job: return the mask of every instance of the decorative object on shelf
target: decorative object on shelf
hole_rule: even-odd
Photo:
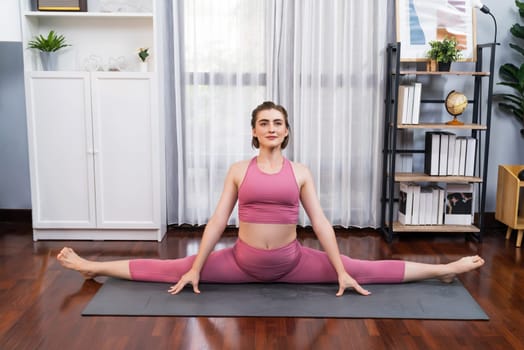
[[[503,110],[512,114],[517,119],[520,124],[524,127],[524,113],[522,107],[524,104],[524,49],[521,44],[521,42],[511,43],[508,45],[520,55],[520,66],[515,65],[514,63],[505,63],[500,66],[499,71],[499,76],[502,81],[497,84],[507,86],[513,89],[513,93],[500,93],[495,95],[496,97],[501,98],[504,102],[498,103],[499,107]],[[510,29],[510,32],[514,39],[520,40],[524,39],[524,26],[516,22]],[[518,8],[518,10],[521,20],[524,20],[524,2],[516,0],[515,3]],[[524,138],[524,128],[519,131]]]
[[[442,40],[435,40],[429,42],[430,48],[427,53],[427,58],[436,61],[439,71],[449,71],[452,62],[459,60],[462,56],[461,50],[458,42],[455,37],[447,37]]]
[[[99,6],[101,12],[108,12],[112,13],[119,12],[121,13],[126,12],[126,13],[133,12],[152,12],[152,0],[99,0]]]
[[[116,58],[110,57],[108,61],[107,71],[111,71],[115,72],[117,71],[121,71],[125,68],[126,64],[126,62],[125,57],[121,56],[120,56]]]
[[[38,0],[37,9],[40,11],[72,11],[87,12],[87,0]]]
[[[56,59],[57,61],[56,52],[63,48],[71,45],[67,44],[63,35],[59,35],[52,29],[47,36],[41,34],[37,36],[32,40],[28,42],[28,48],[32,49],[36,49],[40,51],[40,56],[43,69],[47,71],[56,70]]]
[[[396,41],[401,43],[402,49],[400,60],[404,62],[415,61],[427,61],[425,53],[430,48],[429,41],[440,40],[450,36],[456,37],[462,52],[462,61],[476,61],[476,29],[475,12],[473,8],[473,0],[436,1],[432,0],[396,0]]]
[[[150,55],[148,51],[150,49],[148,48],[140,48],[138,52],[138,55],[140,59],[140,71],[143,72],[147,72],[148,70],[148,64],[147,59],[149,56]]]
[[[103,70],[102,58],[100,56],[94,55],[90,55],[89,57],[84,60],[84,66],[85,70],[90,72],[101,71]]]
[[[453,120],[447,122],[446,125],[464,125],[464,123],[458,120],[457,117],[462,114],[465,110],[468,104],[468,99],[463,93],[452,90],[447,96],[445,100],[445,104],[446,110],[449,114],[453,116]]]

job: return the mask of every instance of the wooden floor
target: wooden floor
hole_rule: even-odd
[[[32,242],[30,225],[17,223],[0,223],[0,349],[273,349],[524,349],[524,279],[522,249],[515,248],[515,238],[505,242],[504,232],[489,232],[481,245],[465,240],[463,235],[425,236],[404,235],[388,245],[374,230],[336,230],[341,252],[357,258],[383,258],[406,259],[432,263],[447,262],[465,255],[480,254],[485,258],[487,264],[478,271],[467,273],[459,278],[489,316],[490,321],[460,321],[364,319],[260,318],[188,318],[166,317],[82,317],[81,312],[105,280],[84,281],[79,274],[61,268],[54,257],[62,246],[69,245],[85,257],[104,260],[140,257],[179,257],[197,252],[201,229],[170,230],[164,242],[106,242],[90,241],[74,242],[48,241]],[[300,240],[307,246],[320,247],[309,230],[300,230]],[[229,230],[219,243],[220,248],[233,244],[235,230]],[[353,298],[365,298],[354,294]]]

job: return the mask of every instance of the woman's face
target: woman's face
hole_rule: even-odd
[[[270,148],[280,146],[284,140],[284,139],[289,133],[283,114],[280,111],[273,109],[259,111],[256,118],[255,128],[252,130],[253,136],[257,138],[261,147],[268,147]]]

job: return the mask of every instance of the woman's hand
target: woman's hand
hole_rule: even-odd
[[[200,294],[200,291],[198,287],[200,273],[192,269],[185,274],[184,274],[176,284],[170,287],[168,291],[169,293],[174,295],[179,293],[187,284],[192,284],[194,293],[199,294]]]
[[[365,296],[372,294],[369,291],[361,287],[356,280],[353,279],[349,274],[345,273],[339,275],[339,288],[338,292],[335,296],[342,296],[345,290],[349,288],[353,289],[357,292],[362,295],[367,295]]]

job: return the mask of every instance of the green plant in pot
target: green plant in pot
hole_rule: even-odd
[[[449,38],[447,37],[442,40],[435,40],[429,42],[430,48],[427,53],[426,57],[437,62],[439,71],[449,71],[451,63],[458,60],[462,57],[461,51],[458,47],[457,39],[453,37]]]
[[[44,70],[56,70],[56,52],[61,49],[70,45],[66,43],[65,36],[57,34],[54,30],[51,30],[46,37],[42,34],[35,36],[32,40],[28,42],[28,48],[35,49],[40,51],[40,56],[42,64]]]
[[[517,42],[508,44],[520,57],[520,67],[513,63],[506,63],[500,66],[499,71],[499,76],[502,81],[497,84],[507,86],[513,89],[513,93],[504,93],[496,94],[495,96],[505,101],[498,104],[501,109],[510,113],[515,117],[522,126],[524,126],[524,49],[523,45],[524,33],[524,26],[516,22],[510,29],[511,34]],[[520,17],[524,22],[524,3],[517,0],[515,2],[519,12]],[[524,128],[519,131],[524,138]]]

